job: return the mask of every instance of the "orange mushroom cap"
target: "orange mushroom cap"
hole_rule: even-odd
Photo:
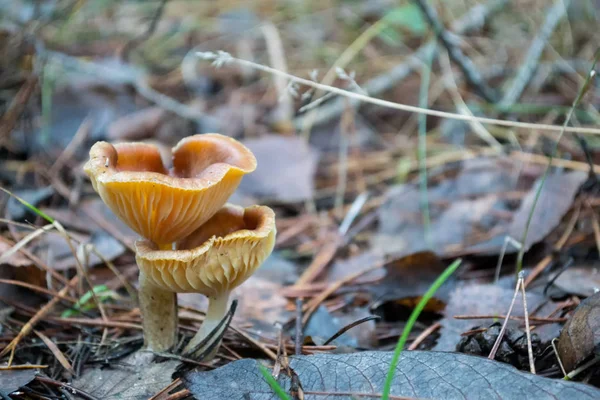
[[[250,150],[238,141],[220,134],[199,134],[182,139],[172,150],[173,168],[169,170],[163,165],[157,146],[140,143],[125,143],[113,145],[106,142],[98,142],[90,149],[90,158],[84,168],[97,192],[110,209],[137,233],[163,247],[186,237],[214,215],[235,191],[244,175],[256,169],[256,159]]]
[[[276,229],[274,212],[267,206],[253,206],[246,208],[227,204],[203,225],[188,237],[177,244],[178,250],[159,250],[155,244],[147,240],[136,241],[136,260],[139,267],[151,284],[163,289],[179,293],[200,293],[210,297],[217,297],[232,290],[248,279],[272,252],[275,242]]]

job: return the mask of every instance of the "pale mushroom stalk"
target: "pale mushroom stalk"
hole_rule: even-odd
[[[227,314],[229,307],[229,302],[230,292],[225,292],[216,297],[209,297],[209,304],[204,321],[198,331],[186,346],[183,351],[183,355],[189,353],[205,339],[209,336],[211,332],[215,329]],[[219,338],[218,344],[213,341],[215,340],[209,342],[205,345],[193,352],[194,355],[198,355],[202,353],[210,346],[214,345],[213,350],[203,358],[206,360],[212,359],[217,352],[220,345],[222,335],[218,332],[215,338]]]
[[[225,328],[232,315],[229,305],[230,293],[250,277],[272,252],[275,243],[276,229],[274,211],[264,206],[254,206],[246,208],[232,205],[225,205],[210,219],[190,235],[177,243],[177,250],[162,250],[153,242],[146,240],[136,241],[136,260],[140,269],[153,284],[165,290],[180,293],[199,293],[209,297],[209,304],[205,319],[200,329],[183,350],[184,355],[196,359],[209,360],[216,354]],[[212,338],[203,343],[223,320],[224,322]]]
[[[170,290],[166,290],[155,285],[141,272],[139,278],[139,292],[138,294],[144,334],[144,345],[150,350],[158,352],[165,352],[171,349],[175,345],[177,338],[177,300],[176,293]]]

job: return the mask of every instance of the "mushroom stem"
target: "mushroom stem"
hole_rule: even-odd
[[[177,337],[177,302],[176,293],[162,289],[150,283],[142,271],[139,278],[139,299],[144,335],[145,346],[149,349],[158,352],[165,352],[172,348],[175,344]]]
[[[209,336],[212,331],[218,326],[228,312],[229,297],[230,293],[226,292],[216,297],[209,297],[209,303],[205,318],[199,330],[186,346],[183,351],[183,354],[189,353],[205,339]],[[211,341],[200,348],[193,352],[193,355],[200,355],[210,346],[214,345],[213,349],[210,353],[203,357],[203,361],[207,361],[213,358],[216,354],[220,346],[222,336],[221,332],[217,332],[214,339],[218,338],[218,342]]]

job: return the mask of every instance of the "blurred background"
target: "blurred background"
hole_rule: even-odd
[[[562,293],[589,296],[599,279],[590,272],[598,259],[596,209],[600,204],[594,185],[600,153],[598,80],[592,80],[571,116],[569,125],[589,129],[587,134],[564,133],[559,143],[560,129],[591,70],[600,40],[598,0],[343,0],[223,1],[0,0],[0,184],[64,225],[76,243],[92,244],[97,251],[86,256],[93,284],[106,294],[101,300],[123,306],[109,311],[110,317],[139,322],[119,272],[133,288],[138,277],[131,246],[137,236],[113,216],[96,195],[81,169],[95,141],[142,141],[158,145],[168,166],[171,147],[186,135],[217,132],[242,140],[256,155],[259,169],[245,178],[231,201],[240,205],[265,204],[276,209],[278,233],[276,250],[260,271],[236,292],[241,300],[235,320],[276,350],[279,332],[274,321],[293,328],[295,298],[313,299],[330,284],[340,284],[339,289],[309,310],[313,317],[305,326],[306,346],[318,346],[349,323],[368,318],[333,343],[351,348],[392,349],[415,302],[452,259],[466,257],[457,281],[439,292],[419,330],[436,323],[441,332],[416,345],[426,349],[455,350],[462,333],[478,323],[453,320],[449,315],[504,313],[512,296],[515,257],[520,248],[526,249],[525,268],[541,277],[536,307],[545,305],[546,266],[560,269],[569,259],[581,275],[563,280]],[[43,234],[1,263],[2,277],[48,288],[48,273],[40,264],[71,277],[78,258],[61,236]],[[6,252],[44,221],[4,193],[0,197],[3,214],[0,252]],[[28,307],[39,306],[48,297],[32,295],[28,289],[3,282],[0,294],[23,319]],[[410,112],[401,105],[508,121],[504,126]],[[202,296],[180,295],[180,305],[197,309],[206,307]],[[546,342],[558,335],[560,324],[546,324],[537,331]],[[527,222],[538,187],[545,178],[545,187],[529,226]],[[325,85],[363,96],[363,101],[326,90]],[[541,265],[559,249],[569,249],[566,258]],[[91,341],[99,339],[100,328],[86,328]],[[550,153],[555,155],[547,180],[544,174]],[[539,124],[524,128],[509,121]],[[97,317],[93,304],[86,311]],[[500,277],[500,286],[487,285]],[[521,244],[507,243],[507,235]],[[372,99],[389,101],[378,105]]]

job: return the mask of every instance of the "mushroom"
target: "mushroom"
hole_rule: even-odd
[[[162,250],[153,242],[146,240],[136,241],[136,260],[140,270],[140,287],[151,287],[165,292],[190,293],[201,293],[209,298],[209,305],[205,319],[200,329],[184,349],[183,353],[198,356],[209,346],[203,345],[197,348],[219,324],[228,311],[228,302],[231,291],[249,278],[270,254],[274,248],[276,230],[274,212],[266,206],[253,206],[246,208],[227,204],[210,219],[189,236],[178,242],[176,250]],[[161,299],[156,298],[152,301],[145,302],[147,308],[141,311],[146,315],[157,315],[162,312],[162,318],[169,318],[174,310],[166,309],[161,303]],[[220,341],[210,343],[212,350],[204,359],[210,359],[218,349]],[[147,335],[160,341],[161,332],[145,331]]]
[[[156,146],[139,143],[124,143],[113,145],[106,142],[98,142],[90,149],[90,159],[83,168],[90,178],[93,186],[107,206],[130,227],[144,238],[152,242],[156,249],[169,250],[177,246],[177,242],[188,236],[218,212],[238,186],[243,176],[256,168],[256,159],[250,150],[236,140],[220,134],[200,134],[183,139],[172,150],[174,168],[168,169],[162,162],[160,152]],[[175,344],[177,333],[176,294],[171,290],[165,290],[150,284],[142,277],[140,281],[139,295],[146,347],[159,352],[168,350]]]
[[[214,215],[234,192],[244,175],[255,170],[257,161],[251,151],[238,141],[220,134],[199,134],[181,140],[172,150],[173,168],[169,170],[163,165],[158,148],[154,145],[139,143],[124,143],[113,145],[106,142],[98,142],[90,149],[90,159],[84,167],[92,182],[94,188],[110,209],[131,228],[143,237],[155,243],[162,249],[171,248],[173,243],[187,236]]]

